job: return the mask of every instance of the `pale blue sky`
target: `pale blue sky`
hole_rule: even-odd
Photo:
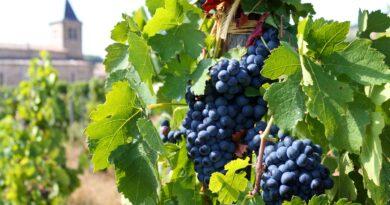
[[[63,16],[64,10],[65,0],[3,0],[0,4],[0,43],[25,44],[27,43],[35,45],[46,45],[50,43],[50,29],[48,24],[53,21],[61,20]],[[78,18],[83,22],[83,48],[85,54],[90,54],[99,55],[103,57],[105,54],[104,48],[110,43],[110,30],[121,17],[121,12],[129,13],[143,4],[144,0],[70,0]],[[381,9],[387,11],[390,5],[389,0],[302,0],[305,2],[309,2],[313,3],[318,17],[324,17],[328,19],[356,22],[358,11],[359,8],[371,10]]]

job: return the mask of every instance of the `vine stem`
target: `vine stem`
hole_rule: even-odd
[[[151,110],[154,109],[166,106],[187,106],[187,104],[181,103],[159,103],[155,104],[151,104],[146,107]]]
[[[260,180],[262,176],[264,170],[264,166],[262,162],[263,160],[263,155],[265,148],[268,136],[270,132],[271,127],[274,119],[272,115],[269,120],[266,128],[263,133],[258,133],[261,134],[262,134],[260,145],[258,153],[258,156],[256,164],[256,172],[255,183],[253,189],[250,193],[251,196],[253,196],[260,191]]]

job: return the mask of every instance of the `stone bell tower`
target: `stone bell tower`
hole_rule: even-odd
[[[65,4],[65,8],[64,17],[62,21],[54,22],[50,24],[52,29],[53,46],[59,49],[63,50],[67,53],[67,57],[71,59],[83,59],[82,50],[82,23],[78,20],[72,7],[68,0],[66,0]]]

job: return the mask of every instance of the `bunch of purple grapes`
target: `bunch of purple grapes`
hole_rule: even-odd
[[[170,128],[170,124],[168,120],[163,120],[160,127],[160,137],[164,143],[165,142],[176,143],[180,141],[185,135],[185,130],[181,129],[182,130],[171,130]]]
[[[324,193],[325,189],[329,189],[333,187],[333,181],[330,176],[329,170],[321,164],[322,148],[318,145],[312,143],[309,139],[299,140],[289,136],[284,133],[276,126],[272,126],[269,137],[275,139],[279,138],[279,142],[267,141],[264,154],[263,162],[266,169],[262,177],[260,184],[262,188],[262,196],[266,204],[275,205],[281,204],[283,200],[289,200],[294,196],[298,196],[304,200],[308,200],[314,195],[319,195]],[[266,122],[259,122],[256,127],[248,131],[245,140],[248,144],[248,149],[257,152],[260,146],[261,134],[266,129]]]
[[[261,96],[251,97],[245,96],[245,91],[248,87],[252,87],[258,90],[263,84],[270,81],[259,74],[265,60],[270,53],[270,49],[276,48],[279,44],[277,37],[277,31],[271,27],[264,34],[262,39],[258,39],[253,46],[248,47],[247,53],[240,61],[234,60],[222,59],[210,69],[210,73],[211,80],[206,82],[206,87],[205,94],[201,96],[195,96],[188,87],[186,94],[186,101],[190,108],[183,122],[183,126],[186,130],[188,154],[194,162],[199,181],[208,185],[212,172],[223,172],[223,166],[234,158],[235,148],[235,144],[232,139],[232,136],[238,133],[244,133],[248,130],[253,128],[256,123],[260,121],[267,111],[266,103]]]

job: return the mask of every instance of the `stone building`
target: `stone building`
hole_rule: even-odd
[[[0,86],[5,85],[11,86],[16,85],[21,81],[27,78],[27,72],[30,59],[39,56],[40,51],[44,50],[49,52],[52,59],[53,66],[58,70],[59,79],[71,82],[78,81],[86,81],[90,79],[103,68],[101,61],[98,57],[92,60],[83,56],[82,47],[82,24],[78,19],[68,0],[66,0],[65,11],[63,20],[56,22],[50,24],[52,35],[52,39],[48,46],[13,45],[0,44]]]

